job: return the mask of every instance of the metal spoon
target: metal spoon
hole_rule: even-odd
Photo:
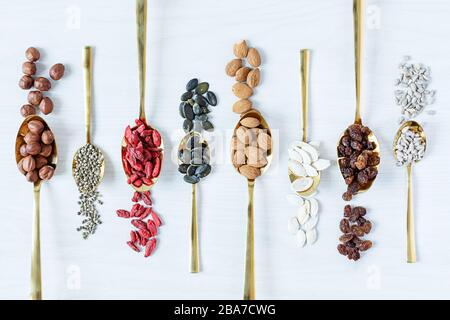
[[[406,165],[407,170],[408,182],[407,205],[407,263],[415,263],[416,261],[415,234],[414,236],[414,223],[413,200],[412,173],[412,164],[408,164],[410,165]],[[421,125],[414,121],[408,121],[401,126],[397,132],[395,137],[393,146],[394,156],[396,156],[397,150],[397,144],[402,134],[402,130],[407,127],[412,131],[419,134],[424,143],[425,148],[424,153],[426,150],[426,136],[424,131]]]
[[[197,188],[196,187],[197,184],[192,184],[192,204],[191,227],[191,245],[190,268],[190,273],[198,273],[200,270],[199,245],[198,234],[198,217],[197,213],[196,192]],[[205,150],[207,149],[209,153],[208,143],[199,132],[191,131],[183,137],[179,145],[178,150],[179,152],[187,149],[187,143],[191,137],[195,136],[199,138],[199,145],[206,145]],[[183,163],[178,157],[178,165]],[[207,156],[210,157],[210,154]]]
[[[140,108],[139,119],[147,124],[147,126],[153,130],[159,131],[147,123],[145,112],[145,98],[146,64],[146,54],[147,10],[147,0],[136,0],[136,13],[137,33],[138,55],[139,84],[140,96]],[[158,176],[152,179],[152,185],[148,186],[144,184],[138,188],[133,185],[131,185],[137,192],[144,192],[150,190],[158,180]],[[161,136],[161,144],[159,148],[161,151],[161,166],[162,166],[164,154],[164,143]],[[125,136],[122,141],[122,157],[126,149],[127,143]],[[129,177],[126,173],[125,167],[124,170],[125,174]]]
[[[302,110],[303,134],[302,141],[307,143],[308,123],[309,97],[309,80],[310,54],[310,50],[306,49],[300,51],[301,90],[302,96]],[[313,182],[312,186],[308,189],[301,192],[297,192],[297,194],[303,197],[308,197],[315,193],[320,183],[321,174],[318,170],[318,176],[312,177]],[[293,173],[289,168],[288,170],[289,178],[292,184],[297,179],[301,178]]]
[[[356,108],[354,124],[358,124],[362,125],[362,122],[360,110],[361,103],[362,83],[362,77],[363,43],[364,21],[364,0],[354,0],[353,7],[355,39],[355,69],[356,91]],[[376,147],[373,151],[379,154],[380,150],[378,141],[373,132],[368,135],[368,141],[374,143]],[[361,193],[367,191],[372,185],[376,178],[371,180],[359,190],[357,193]],[[338,146],[345,135],[346,129],[339,139]],[[341,169],[341,163],[339,160],[343,158],[338,156],[338,164]],[[378,171],[379,164],[375,167]]]
[[[92,47],[86,46],[83,50],[83,64],[85,91],[85,114],[86,136],[86,145],[91,144],[91,117],[92,95]],[[100,179],[95,187],[97,187],[101,182],[103,178],[105,170],[105,160],[103,155],[100,150],[96,147],[99,151],[102,160],[100,168]],[[75,178],[75,170],[77,166],[76,159],[77,154],[81,148],[76,151],[73,157],[72,164],[72,174]]]
[[[248,185],[248,197],[249,195],[248,212],[247,237],[246,259],[245,266],[244,295],[244,300],[255,300],[255,290],[254,243],[254,219],[253,200],[255,180],[247,179]],[[234,129],[233,137],[236,137],[236,131],[240,126],[240,121],[245,118],[250,117],[256,118],[261,122],[260,128],[264,129],[269,136],[271,136],[271,131],[269,126],[258,110],[252,109],[241,115],[241,117]],[[267,171],[272,161],[272,146],[268,147],[267,159],[267,163],[265,167],[261,168],[261,175]],[[234,168],[240,173],[238,167]],[[234,155],[232,151],[230,155]]]
[[[39,178],[34,184],[34,206],[33,227],[32,236],[33,242],[32,246],[31,277],[31,300],[42,300],[41,264],[40,245],[40,193],[42,180]],[[16,163],[18,164],[23,157],[20,153],[20,148],[23,143],[24,145],[24,138],[28,131],[28,123],[33,120],[39,120],[44,126],[44,130],[51,130],[47,124],[40,116],[33,115],[26,118],[22,123],[16,136],[15,153]],[[55,139],[52,144],[52,150],[50,165],[56,169],[57,159],[57,151]]]

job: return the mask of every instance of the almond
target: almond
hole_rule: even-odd
[[[252,88],[254,88],[258,86],[260,82],[260,69],[258,68],[252,70],[248,73],[247,78],[246,80],[248,85]]]
[[[241,99],[234,103],[233,108],[233,112],[240,114],[244,113],[248,111],[252,108],[252,103],[250,100],[246,99]]]
[[[257,139],[257,146],[263,150],[270,150],[272,147],[272,140],[270,136],[265,132],[264,131],[266,130],[261,129],[259,132]]]
[[[255,166],[259,163],[260,163],[266,158],[265,153],[266,152],[262,150],[255,146],[249,146],[245,148],[245,155],[247,158],[247,164],[250,165]]]
[[[236,130],[236,136],[240,142],[244,144],[244,145],[248,145],[250,136],[248,132],[248,129],[242,126]]]
[[[253,67],[259,67],[261,63],[261,58],[259,53],[257,49],[253,48],[252,48],[250,49],[249,50],[247,56],[248,63]]]
[[[236,136],[234,136],[231,141],[231,150],[244,150],[245,146]]]
[[[254,180],[255,179],[262,174],[259,168],[256,168],[248,165],[244,165],[239,168],[239,172],[250,180]]]
[[[259,126],[260,124],[260,120],[256,118],[252,117],[245,117],[247,118],[243,118],[240,122],[240,124],[248,128],[255,128]]]
[[[241,167],[241,166],[246,164],[246,158],[245,154],[243,150],[239,150],[234,152],[232,160],[233,166],[237,168]]]
[[[232,88],[232,90],[236,97],[243,99],[247,99],[253,95],[253,90],[247,84],[243,83],[235,83]]]
[[[242,67],[238,70],[237,71],[235,77],[236,81],[240,82],[244,82],[248,79],[248,75],[252,70],[251,68],[247,67]]]
[[[233,59],[227,64],[225,70],[227,75],[230,76],[234,77],[236,74],[237,70],[239,70],[242,66],[242,60],[240,59]]]
[[[241,41],[235,44],[234,45],[233,49],[234,55],[238,58],[242,59],[246,57],[249,49],[247,44],[245,40],[241,40]]]

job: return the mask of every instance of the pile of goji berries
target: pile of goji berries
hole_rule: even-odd
[[[135,192],[131,202],[135,203],[130,211],[121,209],[116,212],[118,217],[122,218],[131,219],[131,224],[137,229],[130,231],[130,240],[126,243],[130,248],[137,252],[144,250],[144,256],[149,257],[154,251],[156,249],[157,241],[156,237],[158,233],[158,229],[162,224],[162,223],[159,217],[154,211],[152,207],[152,203],[150,191],[144,192]]]
[[[150,187],[153,183],[153,179],[158,177],[160,173],[162,160],[161,137],[158,131],[150,127],[143,121],[136,118],[134,127],[128,126],[125,131],[125,138],[128,144],[122,148],[122,160],[124,169],[127,176],[129,177],[127,182],[137,188],[140,188],[143,184]]]

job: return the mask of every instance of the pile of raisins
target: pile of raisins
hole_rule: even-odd
[[[344,219],[341,220],[340,225],[340,230],[344,233],[339,239],[341,243],[337,248],[340,254],[347,256],[349,260],[357,261],[361,257],[360,253],[369,250],[373,245],[371,241],[362,239],[362,237],[370,233],[372,227],[372,223],[364,217],[366,214],[366,209],[360,206],[352,208],[349,204],[344,209]]]
[[[355,194],[356,194],[373,180],[377,177],[378,171],[376,167],[380,162],[379,153],[374,151],[377,147],[375,143],[368,140],[371,131],[369,128],[359,124],[352,124],[346,131],[339,144],[338,148],[339,164],[341,172],[347,185],[347,190],[343,195],[343,199],[346,201],[350,201]]]

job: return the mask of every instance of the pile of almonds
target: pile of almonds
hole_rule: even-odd
[[[366,214],[366,209],[363,207],[356,207],[352,208],[350,205],[346,205],[344,209],[344,217],[340,223],[340,229],[343,234],[340,238],[340,243],[337,248],[340,254],[346,256],[350,260],[356,261],[360,259],[360,253],[368,250],[373,247],[372,241],[361,239],[363,236],[369,234],[372,228],[372,223],[364,217]]]
[[[236,113],[241,114],[249,111],[252,107],[252,103],[249,99],[253,94],[254,89],[260,84],[260,71],[259,67],[261,64],[261,58],[257,49],[253,48],[249,48],[245,40],[242,40],[234,45],[233,51],[236,58],[230,61],[226,66],[225,71],[228,76],[235,78],[236,82],[232,88],[234,95],[240,99],[233,106],[233,111]],[[245,58],[249,65],[250,66],[245,66]]]
[[[54,105],[52,100],[48,97],[44,96],[43,92],[47,92],[51,89],[52,84],[48,78],[36,76],[37,70],[36,62],[40,59],[40,54],[39,50],[33,47],[31,47],[26,50],[25,55],[27,61],[22,64],[22,71],[24,74],[19,81],[19,87],[25,90],[36,89],[29,91],[27,99],[28,103],[22,106],[20,110],[22,116],[25,117],[36,114],[36,108],[39,108],[43,114],[47,115],[53,111]],[[56,81],[61,79],[64,75],[65,69],[64,64],[59,63],[52,66],[49,71],[50,78]]]
[[[22,143],[19,149],[20,158],[18,164],[19,171],[26,177],[27,181],[34,183],[40,180],[48,180],[52,178],[54,173],[54,166],[52,162],[53,149],[55,148],[54,136],[50,129],[45,126],[44,123],[38,120],[33,120],[27,123],[27,131],[22,137]]]

